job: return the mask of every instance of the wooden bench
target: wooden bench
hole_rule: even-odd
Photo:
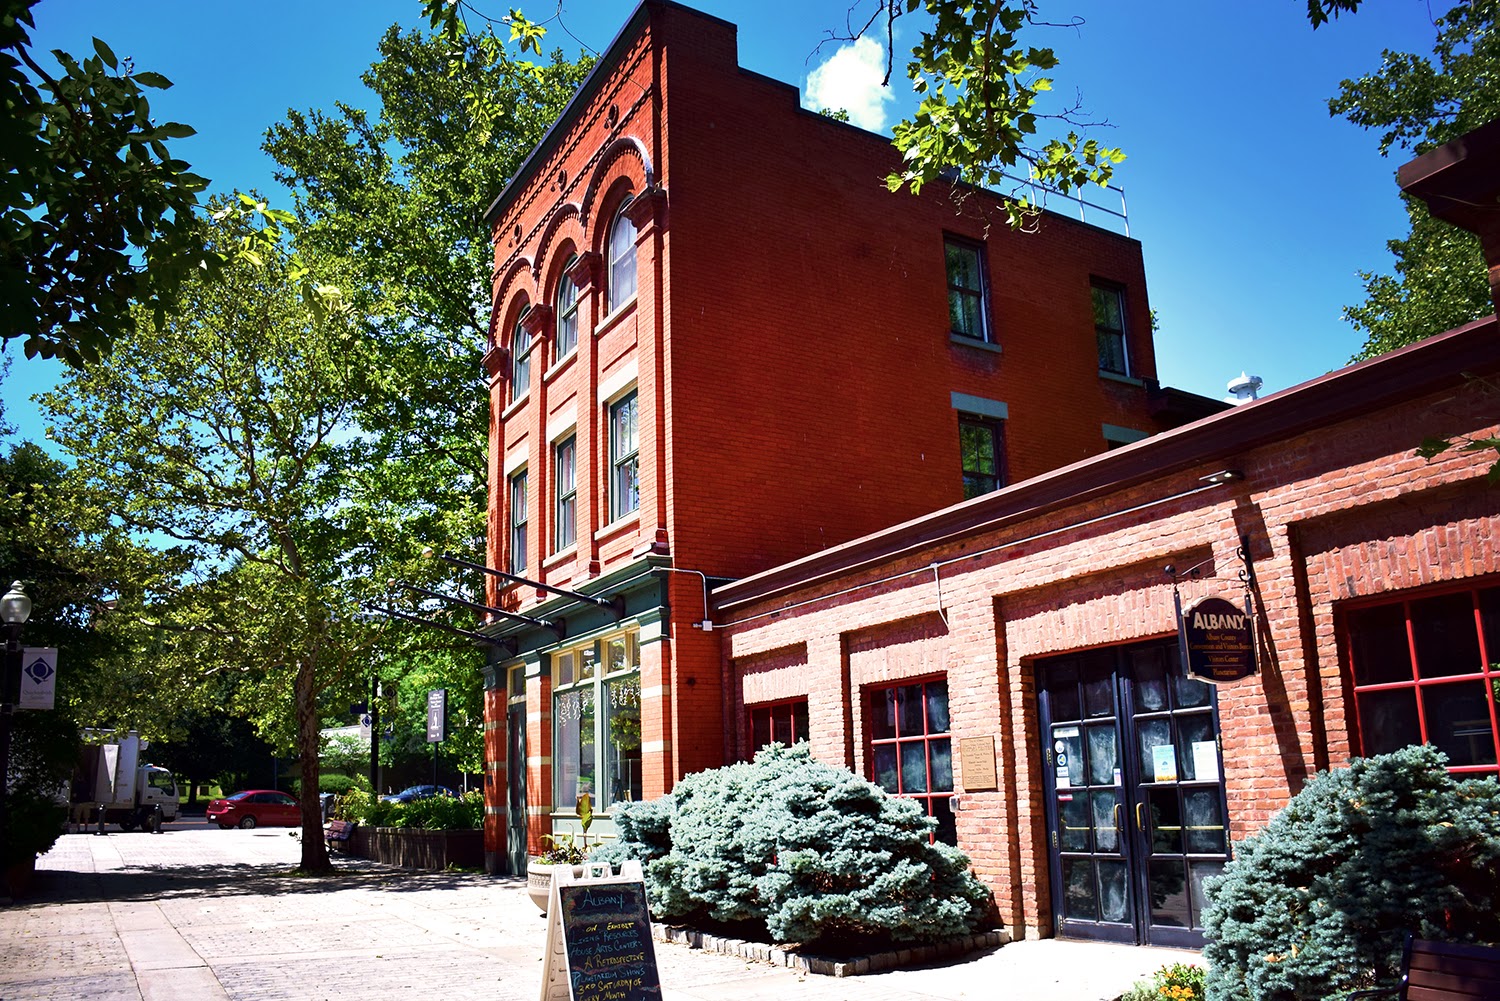
[[[1356,998],[1394,997],[1402,1001],[1493,1001],[1500,998],[1500,948],[1422,940],[1408,935],[1403,949],[1401,981],[1397,986],[1353,992],[1346,997],[1351,1001]]]
[[[325,843],[331,848],[337,842],[347,842],[351,836],[357,825],[353,821],[333,819],[325,827]]]

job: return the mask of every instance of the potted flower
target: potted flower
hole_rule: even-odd
[[[586,837],[593,818],[590,795],[586,793],[579,796],[577,803],[577,812],[583,834],[582,842],[571,832],[544,835],[542,839],[550,844],[540,855],[529,858],[527,869],[527,893],[544,914],[548,907],[554,868],[568,868],[574,877],[582,877],[582,867],[587,855]]]

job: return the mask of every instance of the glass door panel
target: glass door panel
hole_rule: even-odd
[[[1126,848],[1122,792],[1118,706],[1111,663],[1092,654],[1062,662],[1045,676],[1043,692],[1049,814],[1053,885],[1061,888],[1053,904],[1059,933],[1132,942],[1135,936],[1132,918],[1134,907],[1129,867],[1124,856]]]
[[[1141,941],[1157,945],[1196,947],[1202,946],[1203,880],[1221,871],[1227,858],[1227,828],[1214,687],[1180,675],[1175,639],[1124,649],[1121,665],[1134,696],[1127,728],[1136,734],[1138,772],[1131,786],[1137,824],[1136,840],[1146,865],[1136,873],[1137,886],[1147,903]]]
[[[524,874],[527,868],[526,779],[526,717],[524,700],[509,705],[507,717],[507,739],[508,743],[507,764],[507,860],[510,874]]]
[[[1178,676],[1175,638],[1051,659],[1037,665],[1047,805],[1056,933],[1061,935],[1194,947],[1202,945],[1203,880],[1220,872],[1227,857],[1227,828],[1213,687]]]

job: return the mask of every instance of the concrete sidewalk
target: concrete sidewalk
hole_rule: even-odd
[[[412,873],[338,855],[335,876],[312,880],[286,875],[298,860],[299,844],[285,829],[67,835],[40,862],[32,897],[0,910],[0,1001],[31,999],[123,999],[144,1001],[370,999],[534,1001],[540,990],[545,924],[517,878],[445,873]],[[927,967],[839,979],[804,974],[657,942],[656,946],[664,1001],[976,1001],[999,998],[1045,1001],[1109,1001],[1164,964],[1196,958],[1187,952],[1048,940],[1012,943],[997,950]]]

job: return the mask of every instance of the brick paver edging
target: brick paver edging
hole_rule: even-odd
[[[859,975],[886,969],[901,968],[964,955],[978,950],[997,947],[1010,943],[1011,937],[1005,929],[977,933],[933,944],[923,945],[839,960],[807,955],[772,945],[713,935],[688,928],[652,922],[652,934],[655,941],[685,945],[691,948],[728,956],[733,956],[817,974],[839,977]]]

